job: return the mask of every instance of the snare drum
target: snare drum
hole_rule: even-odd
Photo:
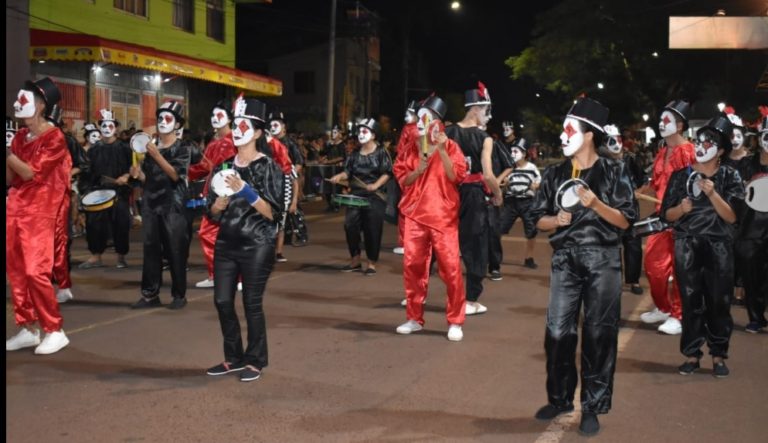
[[[581,206],[580,199],[577,190],[579,186],[589,189],[589,185],[584,181],[578,178],[572,178],[562,183],[557,191],[555,199],[557,207],[562,210],[568,212],[573,212]]]
[[[148,133],[144,132],[137,132],[131,137],[130,142],[130,146],[135,153],[140,154],[145,154],[147,151],[147,146],[151,140],[152,141],[151,137]]]
[[[506,195],[508,196],[517,197],[524,196],[530,188],[533,182],[532,176],[527,173],[517,172],[513,172],[509,177],[506,190]]]
[[[749,207],[758,212],[768,212],[768,176],[763,176],[750,181],[746,188],[746,193],[745,202]]]
[[[116,191],[107,189],[103,190],[95,190],[85,194],[81,200],[81,206],[83,211],[90,212],[96,212],[105,210],[113,206],[116,199]]]
[[[635,237],[642,237],[662,232],[670,227],[668,223],[654,215],[655,216],[650,216],[638,221],[633,225],[631,233]]]
[[[337,204],[342,206],[362,208],[366,208],[370,206],[370,204],[367,198],[353,195],[349,194],[334,194],[333,198],[333,202]]]
[[[212,177],[210,187],[218,196],[223,197],[228,197],[235,194],[235,191],[228,186],[225,180],[227,176],[231,175],[240,176],[234,169],[222,169]]]

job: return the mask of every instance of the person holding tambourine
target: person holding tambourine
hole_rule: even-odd
[[[582,415],[579,432],[591,436],[599,431],[598,414],[605,414],[611,409],[622,289],[620,248],[622,233],[637,219],[638,207],[634,195],[634,187],[624,163],[598,156],[597,148],[602,141],[609,110],[600,103],[589,98],[579,98],[567,114],[560,137],[565,160],[546,169],[530,212],[539,230],[555,232],[549,236],[553,252],[545,340],[548,403],[534,415],[538,420],[550,420],[561,414],[572,411],[577,378],[575,361],[580,311],[583,303],[581,362],[581,393]]]
[[[376,192],[386,184],[392,174],[392,161],[386,150],[378,144],[376,138],[379,127],[378,123],[371,117],[358,122],[358,140],[361,146],[346,158],[343,171],[330,178],[331,183],[337,184],[341,181],[347,180],[353,196],[365,198],[369,204],[365,207],[359,206],[347,206],[344,227],[349,252],[351,259],[349,265],[345,266],[342,271],[362,271],[365,276],[375,275],[381,246],[386,201]],[[362,231],[368,265],[362,270],[360,244]]]
[[[661,206],[661,215],[674,226],[675,276],[680,288],[682,307],[682,332],[679,349],[687,359],[678,369],[680,374],[689,375],[699,368],[702,355],[701,347],[706,342],[713,359],[713,376],[726,377],[730,373],[724,361],[728,358],[729,342],[733,327],[730,309],[734,277],[734,261],[733,248],[736,220],[735,205],[744,198],[744,186],[737,170],[719,164],[720,158],[731,151],[733,125],[725,115],[721,113],[696,132],[695,164],[672,174]]]
[[[256,147],[258,143],[267,143],[264,133],[266,105],[258,100],[241,96],[234,103],[232,135],[237,154],[214,168],[211,189],[207,196],[207,217],[219,226],[214,255],[214,298],[223,337],[224,361],[206,371],[208,375],[217,376],[240,371],[240,381],[247,382],[260,378],[261,372],[268,364],[267,334],[262,301],[267,282],[274,266],[278,222],[285,209],[284,190],[284,174],[276,163]],[[242,280],[243,303],[248,332],[247,343],[244,350],[240,325],[235,308],[235,296],[240,276]]]

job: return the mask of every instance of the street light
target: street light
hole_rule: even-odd
[[[657,51],[656,53],[655,50],[652,54],[653,57],[658,58],[659,55]]]
[[[456,11],[460,9],[461,5],[459,1],[453,1],[450,6],[452,10]]]
[[[540,94],[538,93],[537,93],[534,95],[538,98],[540,98]]]
[[[646,113],[642,115],[642,118],[644,122],[647,122],[649,118],[649,115]]]
[[[721,112],[723,111],[726,105],[725,103],[721,102],[717,104],[718,111],[719,110]]]
[[[604,89],[604,84],[602,82],[598,82],[597,85],[598,89]]]

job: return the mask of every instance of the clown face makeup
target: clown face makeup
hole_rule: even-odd
[[[563,152],[566,157],[570,157],[576,153],[584,144],[584,135],[581,131],[579,121],[573,118],[566,118],[563,125],[564,130],[560,136]]]
[[[408,111],[405,114],[404,121],[406,124],[410,124],[416,122],[417,116],[415,113]]]
[[[487,126],[488,122],[492,119],[491,106],[489,105],[485,105],[481,107],[480,124],[482,126]]]
[[[432,121],[436,120],[431,110],[423,108],[418,111],[417,117],[418,115],[417,126],[419,136],[426,136],[429,127]]]
[[[667,110],[662,113],[659,124],[659,130],[662,137],[667,137],[673,135],[677,133],[677,120],[675,114]]]
[[[90,132],[87,136],[87,140],[90,145],[94,145],[95,144],[101,140],[101,132],[97,132],[93,131],[95,132]]]
[[[738,128],[734,128],[733,131],[733,135],[731,140],[733,146],[733,150],[739,150],[743,148],[744,144],[744,136],[742,130]]]
[[[358,136],[358,140],[361,144],[365,144],[372,140],[373,138],[373,133],[369,128],[362,126],[364,127],[360,127]]]
[[[157,126],[159,134],[169,134],[175,130],[176,118],[172,113],[163,111],[159,114],[157,120]]]
[[[238,147],[245,145],[255,138],[256,131],[252,123],[249,119],[241,118],[235,118],[233,125],[233,129],[232,133],[233,137],[234,145]]]
[[[214,108],[212,112],[211,120],[211,124],[214,129],[219,129],[225,126],[229,123],[229,119],[227,113],[224,109],[218,108]]]
[[[15,135],[15,132],[13,131],[6,131],[6,146],[7,148],[11,146],[12,141]]]
[[[517,147],[513,147],[511,150],[511,154],[512,158],[516,163],[520,161],[524,158],[524,154],[521,149]]]
[[[695,149],[696,161],[699,163],[704,163],[709,161],[716,157],[719,149],[719,142],[717,136],[713,133],[709,131],[704,131],[699,135],[695,145]]]
[[[513,127],[508,125],[504,125],[503,128],[503,136],[506,138],[511,137],[509,136],[513,135],[514,131]]]
[[[760,135],[759,142],[761,147],[764,152],[768,153],[768,131],[764,132],[763,131]]]
[[[101,121],[100,128],[101,134],[104,138],[108,139],[114,136],[116,131],[116,125],[114,121],[109,120]]]
[[[270,122],[270,131],[271,135],[276,137],[280,135],[283,129],[283,125],[280,121],[276,120],[274,120]]]
[[[35,115],[36,109],[34,95],[32,91],[22,89],[18,92],[17,99],[14,103],[15,118],[31,118]]]
[[[606,146],[609,151],[614,154],[619,154],[622,150],[623,145],[619,137],[615,136],[609,136],[606,140]]]

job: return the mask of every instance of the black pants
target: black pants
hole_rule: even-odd
[[[501,239],[501,230],[500,221],[501,208],[493,205],[487,205],[489,229],[489,233],[488,237],[489,241],[489,260],[488,271],[500,270],[500,267],[503,261],[503,249]]]
[[[245,256],[241,253],[233,254],[216,248],[214,255],[214,273],[216,277],[214,281],[214,302],[218,313],[223,339],[223,345],[225,361],[232,363],[242,362],[260,369],[268,366],[268,354],[265,315],[263,309],[263,297],[266,285],[273,268],[275,259],[275,243],[273,242],[257,249],[249,256]],[[244,351],[239,321],[235,307],[235,297],[238,280],[242,275],[244,314],[248,330],[247,345]]]
[[[132,221],[132,217],[130,213],[130,204],[127,197],[118,197],[113,206],[102,211],[90,212],[86,212],[86,238],[89,251],[93,254],[103,254],[107,247],[107,243],[111,232],[112,237],[117,254],[124,255],[129,252],[129,238]]]
[[[367,198],[371,205],[368,207],[347,207],[344,226],[348,248],[351,258],[360,255],[361,251],[360,244],[362,231],[367,260],[374,262],[378,262],[381,245],[383,229],[384,214],[386,203],[379,198],[374,196]]]
[[[460,185],[459,244],[462,258],[466,271],[466,300],[473,302],[477,301],[483,290],[482,283],[488,269],[489,257],[488,249],[490,230],[487,205],[483,188],[479,183]]]
[[[186,291],[186,271],[189,243],[187,218],[183,212],[168,212],[157,214],[145,206],[142,216],[142,220],[144,235],[144,252],[141,291],[143,296],[147,298],[153,298],[158,296],[162,281],[163,258],[168,259],[172,281],[171,293],[174,298],[184,298]]]
[[[500,230],[502,234],[508,234],[511,229],[518,218],[522,219],[525,238],[530,239],[535,238],[538,232],[536,224],[529,215],[531,207],[533,203],[533,198],[506,197],[503,205],[501,209],[500,222]]]
[[[730,306],[733,289],[734,262],[733,245],[731,241],[715,239],[700,236],[675,239],[675,275],[680,291],[682,307],[682,332],[680,344],[681,353],[686,356],[699,358],[703,355],[700,349],[706,341],[711,356],[727,358],[729,342],[733,327]]]
[[[743,281],[745,290],[745,303],[750,322],[756,322],[764,326],[768,326],[768,322],[765,317],[766,307],[766,297],[768,297],[768,238],[760,239],[738,239],[735,245],[736,264],[737,268],[742,270]]]
[[[618,247],[591,247],[586,246],[557,250],[553,254],[545,342],[547,378],[546,384],[549,403],[560,407],[572,404],[577,383],[577,372],[575,358],[578,336],[577,328],[582,303],[584,307],[584,317],[582,329],[581,370],[581,402],[583,411],[601,414],[610,411],[617,351],[618,323],[620,318],[621,282],[620,251]]]
[[[624,265],[624,282],[627,284],[635,284],[639,283],[642,263],[642,238],[633,236],[627,232],[622,238]]]

